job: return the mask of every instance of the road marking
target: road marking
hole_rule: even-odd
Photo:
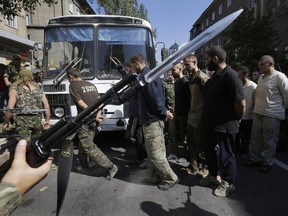
[[[274,163],[280,167],[286,170],[287,172],[288,170],[288,165],[282,162],[277,159],[274,158]]]

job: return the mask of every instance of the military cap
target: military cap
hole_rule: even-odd
[[[30,78],[30,80],[33,76],[32,72],[30,72],[32,71],[24,68],[20,70],[19,74],[20,78]]]

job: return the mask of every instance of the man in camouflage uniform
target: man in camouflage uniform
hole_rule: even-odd
[[[174,82],[174,78],[171,70],[169,70],[165,79],[163,80],[162,81],[164,93],[165,101],[165,102],[166,105],[172,114],[174,112],[175,104],[175,99]],[[173,120],[169,122],[165,122],[164,132],[165,138],[165,144],[166,146],[170,146],[171,143],[174,139],[174,133]],[[171,153],[169,148],[169,153]]]
[[[77,134],[79,141],[79,150],[80,154],[79,162],[81,166],[83,171],[88,171],[89,165],[87,160],[87,156],[83,157],[83,152],[91,158],[100,166],[108,170],[109,172],[108,176],[105,178],[110,181],[118,171],[118,167],[110,161],[108,157],[93,143],[94,134],[94,130],[91,130],[87,124],[83,124],[81,128],[79,129]],[[89,82],[81,79],[81,75],[78,68],[71,68],[66,72],[67,78],[70,83],[69,90],[71,96],[76,105],[78,113],[79,113],[85,109],[89,106],[93,104],[93,102],[99,98],[99,94],[96,86]],[[98,123],[103,121],[104,117],[99,113],[96,114],[96,120]]]
[[[8,65],[7,66],[6,71],[5,69],[4,79],[6,86],[10,86],[13,82],[17,81],[19,77],[19,73],[21,69],[21,56],[19,55],[13,55],[12,60],[12,62]]]
[[[50,126],[50,109],[48,101],[44,93],[40,88],[38,84],[32,81],[33,75],[31,71],[23,68],[19,73],[19,79],[10,86],[9,94],[9,98],[7,108],[8,109],[5,113],[4,121],[2,126],[3,130],[7,129],[9,121],[11,117],[14,108],[18,109],[17,112],[15,122],[16,132],[29,142],[32,139],[36,138],[42,133],[42,129],[48,129]],[[41,125],[41,112],[38,110],[42,109],[43,104],[45,111],[45,122]]]
[[[164,93],[166,106],[168,106],[169,109],[172,113],[174,110],[175,97],[174,84],[174,78],[170,69],[167,73],[167,77],[162,81]]]

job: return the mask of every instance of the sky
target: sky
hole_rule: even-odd
[[[156,42],[165,42],[165,47],[169,49],[175,42],[179,45],[189,41],[190,31],[194,23],[211,3],[214,1],[212,0],[155,0],[138,0],[138,2],[144,4],[148,11],[148,16],[150,20],[152,27],[157,29],[158,35]]]
[[[138,0],[139,5],[141,2],[147,8],[148,12],[148,17],[151,24],[153,28],[157,29],[158,36],[157,34],[156,42],[162,42],[165,44],[165,48],[170,48],[175,42],[179,45],[189,41],[190,31],[192,27],[195,22],[201,15],[205,10],[214,0]],[[163,47],[163,43],[157,45],[157,61],[160,57],[160,51]]]

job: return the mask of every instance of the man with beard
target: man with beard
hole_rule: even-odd
[[[206,52],[205,61],[209,71],[215,71],[210,79],[206,83],[205,101],[204,103],[202,117],[203,115],[204,138],[205,136],[204,146],[209,175],[200,180],[200,184],[204,186],[215,184],[219,186],[212,192],[217,196],[224,197],[235,190],[236,161],[234,153],[235,137],[236,133],[238,133],[239,122],[245,111],[245,104],[243,87],[236,71],[226,64],[226,53],[223,48],[217,46],[211,48]]]

